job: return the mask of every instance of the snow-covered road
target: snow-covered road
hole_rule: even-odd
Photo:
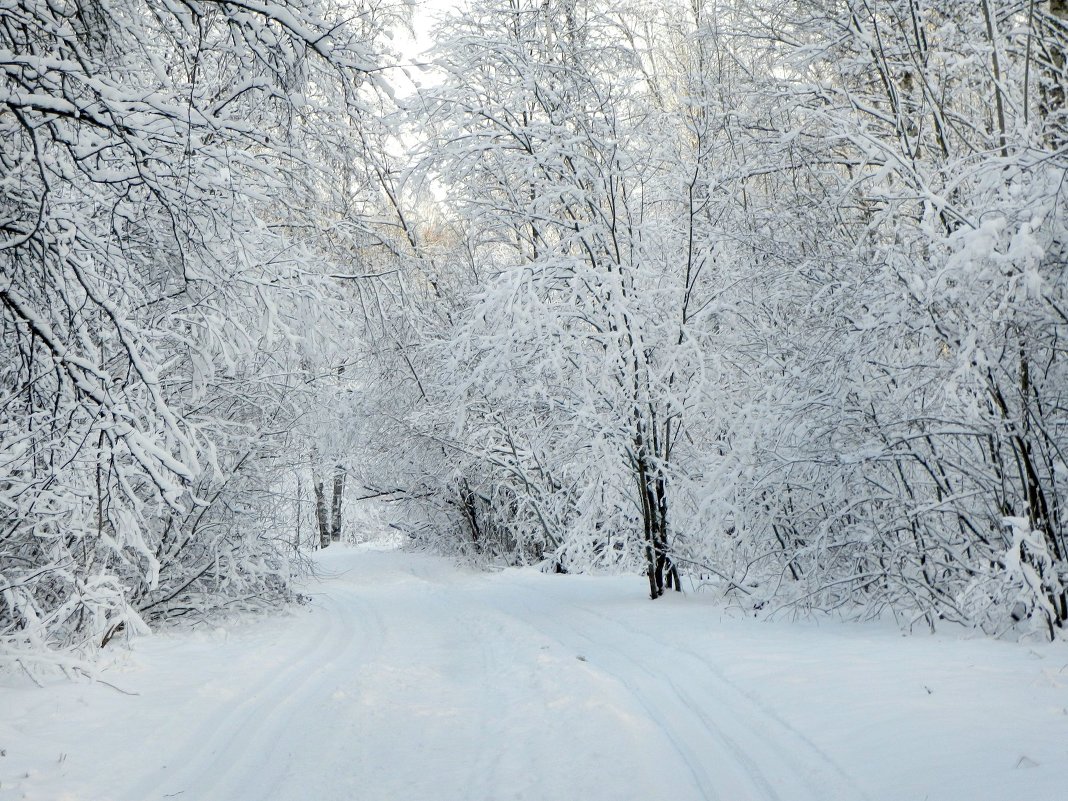
[[[132,696],[103,685],[58,683],[41,691],[8,679],[0,690],[0,798],[39,801],[479,801],[698,801],[899,801],[1063,801],[1068,771],[1068,646],[1014,644],[922,634],[908,638],[881,626],[766,623],[732,617],[707,597],[677,596],[649,604],[638,578],[586,578],[513,570],[488,576],[461,570],[440,559],[400,552],[332,548],[320,555],[322,579],[309,585],[313,603],[289,616],[210,631],[171,633],[141,641],[107,670],[106,679]]]

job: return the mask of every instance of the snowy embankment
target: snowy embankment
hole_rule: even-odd
[[[641,598],[642,580],[543,575],[529,570],[476,575],[427,556],[333,547],[319,556],[324,578],[308,586],[314,603],[287,616],[211,631],[165,634],[135,642],[132,651],[116,655],[102,676],[115,687],[58,682],[40,690],[10,676],[0,686],[0,798],[42,801],[317,801],[690,800],[870,801],[1058,801],[1064,798],[1068,761],[1068,644],[1022,645],[938,635],[905,636],[877,626],[770,623],[732,619],[706,597],[670,597],[654,604]]]

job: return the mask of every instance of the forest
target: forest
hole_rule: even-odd
[[[890,619],[906,631],[958,625],[998,637],[1062,638],[1068,616],[1068,1],[1050,0],[465,0],[441,15],[426,54],[403,54],[397,33],[421,21],[399,0],[0,0],[0,659],[32,667],[176,620],[287,604],[308,553],[360,532],[352,511],[373,502],[408,543],[483,567],[532,564],[557,573],[631,573],[636,595],[704,591],[759,615],[831,613],[851,619]]]

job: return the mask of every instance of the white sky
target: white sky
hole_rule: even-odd
[[[402,70],[390,72],[388,79],[399,97],[411,96],[418,87],[430,85],[436,82],[429,72],[421,71],[416,65],[425,59],[427,50],[432,46],[431,30],[448,10],[458,7],[463,0],[403,0],[410,10],[411,31],[404,25],[398,25],[393,31],[392,45],[400,55]]]
[[[430,31],[437,20],[446,10],[460,6],[460,0],[407,0],[411,13],[412,26],[415,34],[414,39],[409,31],[401,30],[397,32],[394,42],[406,61],[416,61],[419,55],[431,45]]]

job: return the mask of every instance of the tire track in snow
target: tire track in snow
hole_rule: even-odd
[[[175,770],[164,767],[142,777],[125,797],[129,801],[148,801],[159,798],[181,796],[202,801],[217,797],[222,801],[234,801],[234,797],[217,795],[216,790],[243,762],[243,757],[253,745],[278,736],[278,729],[270,722],[301,701],[303,689],[344,653],[353,637],[351,618],[342,614],[337,603],[327,594],[318,599],[324,613],[310,616],[319,623],[278,661],[283,666],[264,674],[262,679],[232,702],[225,704],[186,739],[183,747],[167,755],[168,766],[180,766]]]
[[[360,601],[351,591],[337,587],[323,605],[331,605],[336,625],[333,630],[337,641],[326,656],[295,683],[284,688],[281,695],[246,722],[236,738],[239,747],[219,756],[208,770],[213,777],[210,790],[199,798],[216,798],[220,801],[267,801],[281,784],[289,766],[289,757],[285,752],[286,747],[294,742],[294,734],[315,731],[341,679],[351,676],[370,655],[380,640],[369,636],[368,622],[377,622],[378,618],[369,605]],[[354,653],[353,644],[359,644],[359,653]],[[357,627],[361,636],[356,637]],[[298,739],[300,745],[307,745]]]
[[[671,745],[684,764],[695,787],[705,801],[740,801],[740,799],[722,796],[717,787],[718,782],[707,769],[707,759],[703,758],[692,741],[692,732],[682,731],[679,721],[689,718],[688,710],[681,710],[681,714],[673,721],[664,715],[662,706],[650,699],[649,694],[620,672],[605,670],[607,674],[625,688],[629,695],[634,698]],[[580,655],[594,669],[599,667],[600,660],[592,663],[583,652],[592,653],[585,645],[595,644],[588,636],[574,630],[570,630],[571,640],[567,642],[556,628],[548,628],[545,623],[554,617],[544,605],[540,611],[528,604],[523,607],[534,615],[517,614],[511,610],[514,617],[559,645]],[[576,647],[576,638],[581,643]]]
[[[493,778],[498,773],[501,756],[498,746],[508,735],[502,724],[503,715],[494,715],[485,720],[479,735],[480,741],[471,756],[466,782],[471,789],[471,801],[492,801],[494,783]],[[479,643],[479,671],[483,676],[501,675],[501,658],[492,645],[494,632],[487,627],[482,619],[471,616],[472,624],[469,632],[472,640]],[[495,698],[497,707],[503,709],[511,702],[501,690],[499,683],[486,683],[486,698]]]
[[[517,582],[486,588],[440,576],[433,566],[419,562],[360,573],[323,586],[314,614],[284,629],[278,642],[252,644],[275,660],[269,670],[220,707],[163,760],[171,767],[143,775],[126,801],[158,801],[164,797],[205,801],[267,801],[271,799],[358,798],[327,782],[328,775],[357,780],[364,790],[431,787],[424,777],[407,784],[380,773],[394,758],[353,763],[352,756],[387,703],[389,715],[380,719],[394,725],[396,708],[388,704],[403,699],[404,688],[388,682],[401,666],[426,665],[426,674],[414,685],[416,704],[440,703],[468,713],[453,729],[432,717],[419,729],[419,709],[413,709],[397,731],[423,738],[427,759],[453,753],[435,788],[441,798],[496,801],[505,789],[516,797],[537,797],[537,776],[517,755],[546,749],[542,736],[514,711],[545,695],[540,672],[532,669],[530,632],[539,632],[547,642],[584,659],[582,670],[613,683],[662,737],[664,753],[678,768],[679,797],[724,801],[859,801],[865,795],[823,752],[754,697],[747,695],[695,652],[660,639],[620,619]],[[373,706],[337,705],[330,695],[343,685],[363,687],[365,674],[378,697]],[[430,801],[417,791],[411,801]]]
[[[617,648],[597,640],[582,631],[569,627],[563,636],[560,628],[547,629],[527,618],[530,624],[565,647],[582,652],[592,669],[599,669],[620,683],[639,704],[668,740],[687,768],[702,798],[708,801],[739,801],[743,799],[762,799],[766,801],[783,801],[765,774],[722,730],[680,697],[671,684],[624,654]],[[544,620],[559,618],[543,607],[537,619]],[[735,770],[739,763],[743,770]]]
[[[700,655],[686,647],[678,644],[665,642],[643,631],[629,627],[620,621],[582,606],[575,606],[574,610],[594,619],[599,623],[614,626],[632,640],[642,640],[652,648],[673,650],[675,656],[682,656],[703,673],[707,683],[715,685],[715,697],[718,702],[727,704],[735,721],[747,729],[751,735],[763,739],[766,728],[756,726],[752,720],[754,713],[771,728],[776,729],[784,736],[776,739],[777,747],[785,758],[795,764],[795,769],[802,773],[809,772],[813,761],[823,766],[825,770],[813,786],[816,798],[827,799],[828,784],[837,789],[837,797],[851,801],[870,801],[868,797],[852,777],[829,755],[801,731],[786,721],[760,699],[746,692]],[[697,704],[692,693],[672,682],[680,696],[692,703],[703,714],[704,706]],[[800,760],[803,753],[813,757],[812,761]],[[828,776],[826,770],[834,776]]]
[[[829,757],[802,734],[734,686],[697,655],[658,640],[583,607],[554,603],[529,587],[510,586],[537,600],[522,602],[526,613],[518,615],[533,627],[565,646],[590,651],[586,660],[617,680],[633,695],[668,738],[691,773],[704,798],[731,801],[748,798],[776,801],[797,799],[799,788],[813,801],[866,798],[857,785]],[[644,650],[654,648],[665,657],[656,662],[619,649],[617,642],[594,636],[607,625],[621,631],[627,642],[642,641]],[[680,656],[688,660],[687,671],[709,690],[702,700],[671,676]],[[579,614],[592,622],[580,630],[563,622]],[[714,771],[710,766],[713,761],[719,763]]]

